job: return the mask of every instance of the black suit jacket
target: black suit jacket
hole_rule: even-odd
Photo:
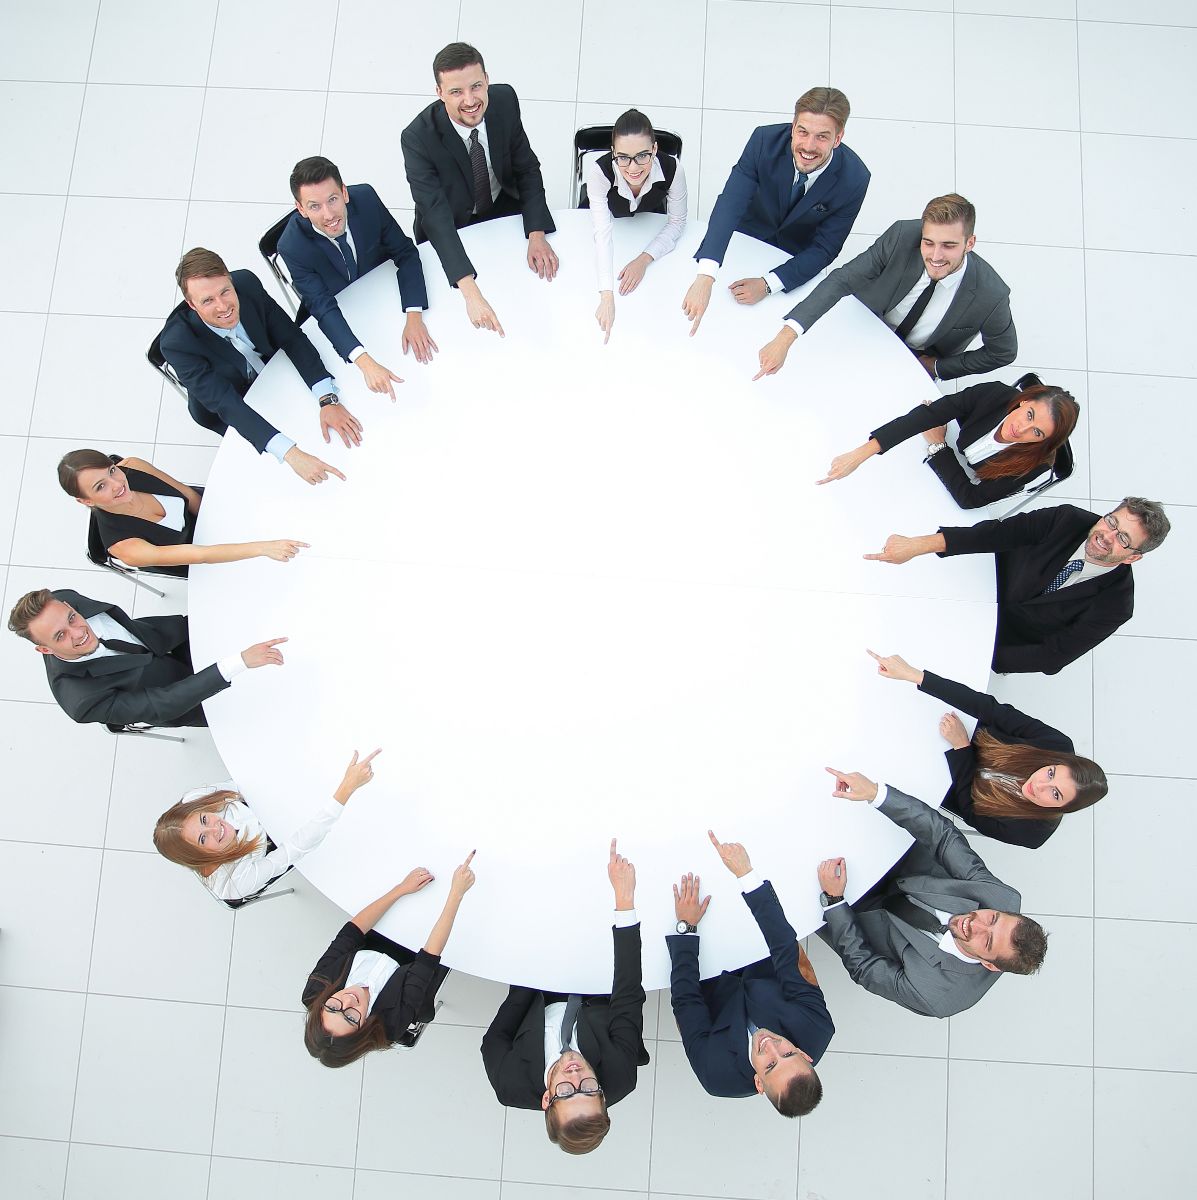
[[[1104,571],[1100,575],[1044,596],[1044,590],[1083,543],[1100,516],[1068,504],[1016,515],[1003,521],[984,521],[970,528],[941,528],[947,546],[941,556],[969,553],[995,553],[998,606],[997,635],[992,666],[998,672],[1040,672],[1054,674],[1112,634],[1133,615],[1134,592],[1132,569],[1127,563]]]
[[[443,103],[438,100],[421,112],[403,131],[401,139],[405,168],[416,209],[414,228],[416,242],[430,241],[451,284],[476,272],[456,231],[471,222],[474,203],[473,174],[465,144],[447,114]],[[521,120],[518,98],[510,84],[491,84],[488,90],[488,103],[484,119],[492,169],[504,193],[518,201],[526,236],[533,232],[553,232],[555,228],[546,201],[539,161],[531,148]]]
[[[119,724],[145,722],[160,726],[203,726],[207,723],[200,703],[230,686],[214,664],[194,673],[190,659],[187,618],[174,615],[132,619],[116,605],[93,600],[68,589],[53,591],[55,598],[72,606],[85,620],[103,612],[140,640],[147,649],[66,663],[50,655],[42,655],[49,683],[57,704],[76,722]]]
[[[651,1061],[643,1042],[643,1007],[646,998],[642,985],[640,924],[613,929],[614,953],[614,976],[611,996],[585,997],[577,1019],[577,1050],[594,1069],[609,1107],[626,1097],[637,1085],[637,1068]],[[505,1106],[539,1110],[545,1089],[544,992],[527,987],[513,986],[482,1039],[481,1050],[485,1070],[499,1101]]]
[[[1073,741],[1060,731],[987,694],[977,692],[958,682],[924,671],[924,679],[918,689],[978,719],[977,733],[983,729],[1000,741],[1010,744],[1023,744],[1054,752],[1074,753]],[[972,744],[960,749],[949,748],[944,754],[951,777],[951,785],[941,807],[961,817],[974,829],[997,840],[1030,848],[1039,848],[1061,824],[1059,816],[1052,817],[1046,811],[1043,819],[1010,818],[981,814],[974,810],[972,789],[977,767],[976,752]]]
[[[821,989],[807,982],[798,971],[798,940],[769,881],[743,896],[768,943],[771,957],[699,985],[699,935],[671,935],[666,938],[671,960],[671,1002],[688,1060],[703,1088],[712,1096],[739,1097],[755,1095],[754,1072],[748,1053],[748,1022],[785,1036],[818,1063],[835,1032]]]
[[[189,407],[197,404],[217,417],[226,427],[231,426],[261,454],[278,431],[244,401],[251,382],[247,376],[245,358],[226,340],[215,333],[193,310],[184,306],[171,315],[163,330],[160,343],[163,354],[175,370],[188,393]],[[240,303],[240,319],[259,356],[266,362],[282,349],[310,388],[330,376],[313,344],[264,289],[257,277],[248,270],[233,270],[231,275]]]

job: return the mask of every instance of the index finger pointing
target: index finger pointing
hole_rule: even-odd
[[[716,837],[711,829],[708,829],[708,835],[711,842],[717,849],[721,849],[721,843]]]
[[[278,637],[280,638],[271,639],[263,643],[268,647],[272,647],[286,642],[290,639],[286,637]]]
[[[470,852],[465,861],[463,865],[468,867],[476,853],[476,848]]]
[[[381,747],[376,749],[360,762],[362,766],[370,763],[381,751]]]
[[[616,851],[617,839],[612,837],[610,845],[610,856],[611,860],[614,860],[616,856]]]
[[[327,466],[327,470],[332,474],[336,476],[343,481],[347,481],[345,475],[339,470],[331,466]]]

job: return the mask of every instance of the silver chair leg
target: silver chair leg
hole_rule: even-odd
[[[294,893],[295,888],[288,888],[273,891],[269,890],[245,900],[239,907],[244,908],[250,905],[258,902],[280,897]]]
[[[129,580],[136,586],[146,589],[161,598],[165,598],[165,592],[160,590],[145,582],[139,578],[140,573],[135,569],[125,568],[111,561],[103,563],[104,567]]]
[[[187,740],[183,737],[160,732],[150,729],[145,729],[133,727],[111,730],[116,736],[129,735],[170,741],[182,744]]]

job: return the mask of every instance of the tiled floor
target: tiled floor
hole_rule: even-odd
[[[97,728],[73,728],[52,704],[31,651],[0,637],[0,736],[6,795],[0,829],[0,1192],[14,1200],[253,1196],[265,1199],[586,1200],[711,1196],[816,1200],[1177,1197],[1197,1189],[1188,1142],[1197,1105],[1197,1042],[1192,1029],[1197,913],[1187,871],[1197,843],[1197,804],[1184,685],[1197,668],[1192,612],[1196,350],[1191,331],[1197,264],[1191,197],[1197,185],[1197,6],[1190,0],[864,0],[849,4],[726,0],[453,0],[414,8],[387,0],[189,0],[60,0],[0,6],[0,346],[8,384],[0,411],[0,529],[5,610],[27,588],[53,581],[147,611],[144,594],[83,564],[81,519],[52,487],[51,466],[64,448],[97,442],[144,455],[187,479],[203,478],[214,441],[188,421],[139,357],[174,298],[170,272],[181,248],[203,240],[236,265],[257,266],[256,237],[287,206],[285,176],[293,160],[319,148],[377,188],[410,226],[397,133],[429,97],[432,53],[459,35],[482,47],[494,78],[516,84],[553,204],[566,202],[572,129],[636,104],[682,135],[697,214],[703,220],[752,125],[785,117],[795,94],[814,82],[843,86],[855,106],[847,137],[875,172],[850,251],[953,186],[978,202],[981,248],[1012,285],[1024,366],[1069,384],[1085,405],[1071,496],[1102,510],[1127,491],[1168,502],[1174,539],[1140,566],[1137,617],[1095,653],[1057,676],[998,680],[1002,695],[1066,729],[1113,774],[1113,794],[1035,854],[983,843],[991,865],[1017,885],[1054,934],[1043,977],[996,988],[977,1009],[946,1022],[925,1021],[861,992],[817,942],[811,949],[840,1032],[823,1066],[827,1100],[801,1127],[781,1124],[762,1104],[708,1099],[690,1076],[665,997],[649,997],[652,1060],[601,1152],[577,1161],[548,1148],[538,1116],[499,1108],[481,1072],[476,1046],[502,989],[457,974],[418,1054],[388,1053],[334,1074],[297,1052],[297,993],[304,973],[341,915],[296,877],[297,894],[232,917],[149,849],[148,828],[166,798],[221,772],[207,737],[189,734],[186,746],[117,740]]]

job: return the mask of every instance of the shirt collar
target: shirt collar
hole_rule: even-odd
[[[237,321],[239,322],[231,329],[213,326],[205,322],[208,328],[217,335],[227,340],[231,340],[235,336],[249,344],[252,345],[241,321]]]
[[[806,173],[807,177],[806,187],[809,189],[815,180],[830,166],[834,156],[834,149],[823,164],[813,172]],[[794,182],[796,182],[799,172],[798,166],[794,163]],[[791,163],[793,163],[793,156],[791,152]]]

